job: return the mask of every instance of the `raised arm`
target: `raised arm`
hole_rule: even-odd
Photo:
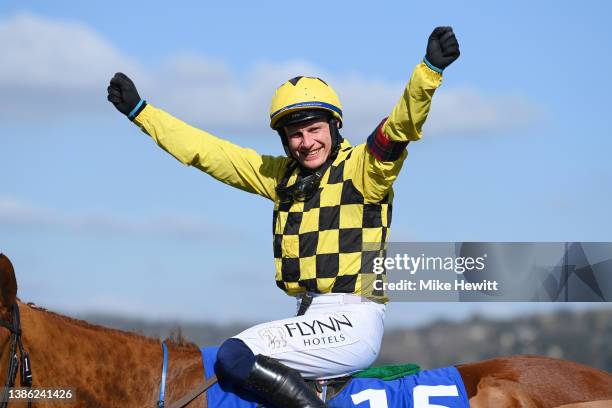
[[[193,127],[162,110],[154,107],[140,98],[132,81],[125,74],[117,73],[113,78],[108,89],[108,100],[112,102],[118,110],[124,114],[155,140],[157,144],[185,165],[193,166],[205,172],[220,181],[237,188],[275,200],[275,188],[288,162],[286,157],[263,156],[251,149],[241,147]]]
[[[361,179],[364,196],[368,202],[377,202],[383,199],[390,189],[401,169],[403,162],[407,155],[406,147],[409,142],[419,140],[421,136],[421,131],[429,112],[433,95],[436,89],[440,86],[442,79],[442,71],[456,59],[459,55],[458,43],[451,27],[437,27],[429,37],[426,56],[423,61],[415,68],[402,96],[391,112],[388,118],[382,121],[369,137],[366,145],[362,146],[363,154],[358,158],[363,160],[363,173]]]

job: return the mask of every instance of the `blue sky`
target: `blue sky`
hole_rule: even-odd
[[[297,74],[321,76],[336,88],[345,107],[344,135],[354,144],[363,142],[373,127],[393,107],[413,69],[423,56],[429,32],[437,25],[452,25],[460,42],[462,57],[445,72],[443,85],[436,94],[422,141],[410,145],[408,159],[396,187],[392,241],[612,241],[612,188],[610,99],[612,62],[609,2],[511,2],[430,3],[386,2],[374,7],[372,3],[318,2],[235,2],[228,5],[204,5],[197,1],[168,2],[29,2],[8,0],[0,3],[0,194],[0,248],[16,265],[21,298],[64,312],[107,311],[148,318],[169,317],[193,320],[264,320],[289,316],[294,302],[275,287],[270,232],[272,203],[230,188],[173,160],[105,101],[105,89],[112,74],[121,70],[133,78],[142,96],[151,103],[217,135],[267,154],[283,154],[277,136],[267,128],[268,103],[276,86]],[[504,314],[558,307],[554,305],[393,304],[387,318],[391,325],[411,324],[435,317],[458,318],[472,312]],[[250,307],[255,296],[261,307]]]

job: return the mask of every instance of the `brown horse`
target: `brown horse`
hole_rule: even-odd
[[[13,268],[8,258],[0,253],[0,319],[10,322],[12,318],[11,310],[16,303],[21,311],[21,329],[24,349],[29,352],[33,373],[33,388],[69,388],[75,391],[74,403],[46,403],[41,406],[76,407],[156,407],[159,391],[162,361],[162,349],[160,341],[117,330],[105,328],[70,318],[21,302],[17,298],[17,285]],[[556,408],[612,408],[612,374],[568,361],[535,356],[512,356],[457,366],[465,384],[471,407],[515,408],[519,407]],[[170,345],[165,399],[168,405],[204,383],[200,350],[194,345]],[[7,383],[6,369],[9,365],[10,331],[0,326],[0,387]],[[188,407],[207,407],[205,395],[200,395]]]

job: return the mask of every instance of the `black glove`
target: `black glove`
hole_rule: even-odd
[[[426,60],[432,65],[442,71],[459,57],[460,53],[459,48],[459,44],[451,27],[436,27],[431,34],[428,41],[426,56]]]
[[[122,73],[116,73],[110,81],[110,84],[107,89],[108,93],[107,99],[122,113],[132,120],[138,115],[146,105],[145,101],[141,99],[132,80]]]

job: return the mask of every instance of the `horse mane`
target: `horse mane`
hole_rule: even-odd
[[[106,327],[101,325],[91,323],[81,319],[64,315],[39,306],[32,302],[27,302],[26,305],[31,308],[44,314],[51,316],[67,323],[73,325],[103,333],[126,336],[133,339],[155,344],[161,345],[162,340],[128,331],[119,329]],[[163,340],[169,345],[175,348],[186,350],[199,349],[199,346],[183,337],[182,332],[179,327],[178,333],[173,331]]]

